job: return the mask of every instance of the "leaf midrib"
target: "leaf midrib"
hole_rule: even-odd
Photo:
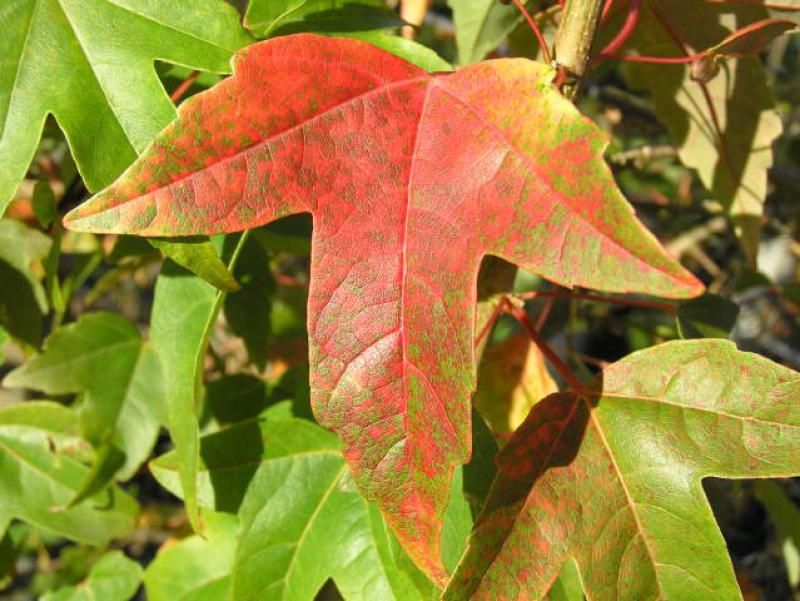
[[[693,410],[699,412],[746,422],[752,422],[774,427],[785,428],[800,429],[800,424],[792,424],[772,421],[752,416],[744,416],[710,408],[683,404],[661,398],[637,394],[628,394],[616,392],[602,392],[597,395],[602,399],[620,399],[634,401],[641,401],[673,407],[683,410]]]
[[[546,182],[541,170],[498,126],[491,122],[469,102],[452,89],[441,83],[441,79],[435,79],[436,85],[444,92],[448,94],[467,108],[515,153],[528,167],[530,171],[542,181]],[[601,239],[606,240],[627,255],[633,258],[638,264],[657,271],[665,275],[671,280],[677,279],[676,275],[671,273],[660,266],[655,266],[635,254],[609,235],[599,230],[596,225],[586,218],[570,203],[569,199],[549,185],[548,189],[553,192],[564,205],[569,208],[569,214],[572,219],[576,218],[590,227]]]
[[[426,74],[422,76],[392,81],[359,94],[318,113],[303,121],[266,137],[253,144],[209,164],[200,169],[193,171],[141,195],[126,199],[117,205],[117,207],[140,199],[158,191],[170,191],[179,184],[209,170],[234,161],[250,153],[303,129],[314,123],[369,97],[378,95],[391,89],[412,85],[419,82],[432,79],[430,75]],[[105,209],[85,215],[81,215],[75,219],[84,219],[105,211]],[[169,236],[168,232],[160,234]]]
[[[584,401],[590,414],[590,418],[601,441],[619,481],[624,493],[627,503],[636,526],[638,535],[640,536],[646,549],[651,562],[655,581],[661,598],[666,600],[666,596],[658,574],[656,557],[651,547],[650,542],[645,534],[647,532],[643,526],[637,511],[637,505],[634,501],[622,472],[617,463],[615,454],[612,449],[607,439],[599,420],[589,403]]]

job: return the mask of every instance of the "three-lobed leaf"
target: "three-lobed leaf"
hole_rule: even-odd
[[[604,370],[595,395],[555,394],[537,404],[524,424],[498,456],[499,473],[471,538],[470,547],[445,595],[445,599],[542,598],[566,562],[574,560],[589,599],[741,599],[726,548],[703,491],[701,478],[785,477],[800,473],[800,375],[759,356],[737,351],[732,343],[719,340],[676,341],[635,353]]]
[[[345,444],[346,457],[362,490],[379,505],[417,562],[441,582],[445,576],[439,558],[439,534],[453,469],[469,459],[470,399],[475,377],[473,329],[478,268],[484,255],[495,254],[560,284],[679,297],[697,295],[702,285],[663,252],[657,241],[637,222],[601,157],[606,139],[551,86],[552,69],[526,60],[493,60],[449,74],[431,75],[364,42],[297,34],[253,45],[236,56],[234,77],[182,104],[179,120],[169,126],[117,183],[69,214],[66,225],[77,230],[158,235],[212,234],[252,228],[293,213],[311,212],[314,220],[308,318],[313,409],[321,424],[336,431]],[[195,450],[182,451],[183,437],[175,438],[179,451],[195,458]]]
[[[84,181],[91,190],[110,184],[160,130],[175,117],[175,110],[157,77],[154,62],[161,60],[216,72],[227,72],[230,55],[250,40],[239,24],[236,11],[221,0],[187,0],[180,2],[142,2],[134,0],[23,0],[5,3],[0,19],[5,34],[0,41],[0,213],[1,216],[29,165],[48,114],[52,114],[64,132]]]

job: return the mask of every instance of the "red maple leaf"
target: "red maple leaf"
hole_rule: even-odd
[[[475,383],[474,331],[477,272],[484,255],[497,255],[561,285],[679,297],[697,295],[702,285],[663,252],[657,241],[637,222],[602,159],[605,137],[549,84],[554,72],[545,65],[520,59],[483,62],[450,74],[432,75],[367,43],[299,34],[255,44],[236,55],[235,76],[184,103],[178,117],[116,183],[68,215],[66,222],[71,229],[159,236],[211,234],[249,229],[293,213],[311,212],[314,222],[308,314],[312,402],[317,420],[340,435],[346,457],[363,492],[376,501],[415,560],[440,583],[446,577],[439,558],[439,535],[453,470],[470,457],[470,397]]]

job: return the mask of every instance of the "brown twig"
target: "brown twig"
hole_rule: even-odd
[[[170,96],[170,99],[174,102],[172,103],[177,103],[180,99],[191,87],[197,79],[200,73],[198,70],[194,70],[173,92]]]
[[[517,298],[524,300],[531,300],[537,298],[572,299],[578,299],[596,302],[613,304],[631,307],[652,309],[674,314],[677,310],[676,306],[669,303],[639,299],[630,299],[594,294],[580,293],[568,291],[535,291],[537,292],[520,293],[513,295]]]

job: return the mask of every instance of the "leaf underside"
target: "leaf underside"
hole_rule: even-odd
[[[453,470],[470,456],[470,396],[475,383],[474,335],[476,280],[481,258],[493,254],[562,285],[680,297],[697,295],[702,286],[664,253],[654,238],[637,222],[600,157],[606,142],[598,130],[551,87],[552,69],[526,60],[492,60],[449,74],[431,75],[364,42],[298,34],[256,44],[240,52],[234,60],[235,76],[182,104],[178,120],[168,127],[114,185],[69,214],[66,224],[76,230],[162,236],[211,234],[249,229],[294,213],[311,212],[314,221],[308,313],[312,406],[319,422],[338,433],[357,482],[369,498],[375,499],[414,559],[441,583],[446,576],[439,560],[439,535]]]

